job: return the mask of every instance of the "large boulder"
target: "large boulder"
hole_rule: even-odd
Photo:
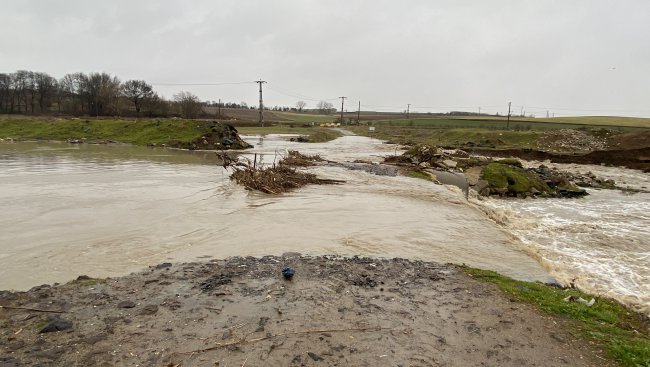
[[[491,193],[499,193],[506,196],[520,196],[533,195],[533,193],[544,194],[552,194],[553,190],[543,181],[535,173],[527,171],[514,165],[498,163],[490,163],[484,167],[481,179],[487,181]]]

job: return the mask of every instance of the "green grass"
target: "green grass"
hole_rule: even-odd
[[[608,127],[619,128],[650,128],[650,118],[623,117],[613,116],[578,116],[574,117],[537,118],[519,117],[511,117],[510,122],[510,128],[515,129],[519,126],[519,128],[530,129],[570,128],[576,128],[585,127],[589,128]],[[424,123],[445,124],[449,125],[460,124],[476,127],[481,124],[499,127],[501,126],[505,127],[507,118],[502,116],[459,116],[457,117],[442,117],[410,119],[413,121]],[[393,120],[393,123],[410,120],[402,119],[404,120]]]
[[[536,118],[524,118],[516,117],[511,119],[511,122],[525,122],[548,123],[560,124],[564,125],[568,124],[600,126],[619,127],[627,127],[650,128],[650,118],[627,117],[611,116],[577,116],[573,117]],[[505,117],[492,117],[491,119],[501,120],[501,121],[505,120]],[[489,119],[491,117],[485,117]]]
[[[579,303],[562,301],[566,297],[571,295],[589,300],[592,296],[575,289],[562,289],[540,283],[519,281],[503,276],[491,271],[476,269],[464,266],[460,269],[475,279],[496,284],[501,290],[518,301],[531,304],[544,312],[570,321],[573,325],[569,331],[580,337],[604,347],[606,356],[618,362],[623,366],[636,367],[645,367],[650,366],[650,339],[647,321],[635,312],[631,311],[615,301],[599,297],[591,308]]]
[[[95,140],[110,140],[139,145],[168,143],[174,141],[189,142],[209,131],[210,122],[175,119],[162,119],[158,124],[155,120],[145,119],[70,119],[48,118],[22,118],[0,117],[0,137],[45,140],[65,140],[72,139]]]
[[[478,128],[438,128],[391,126],[376,126],[375,132],[368,132],[367,127],[359,126],[351,126],[346,128],[358,134],[372,137],[397,143],[410,145],[423,144],[438,146],[461,147],[474,146],[478,148],[536,148],[538,139],[542,136],[543,131],[507,131]]]
[[[415,127],[437,129],[471,128],[518,131],[560,129],[595,129],[606,128],[624,131],[631,131],[650,128],[650,118],[612,117],[591,117],[587,116],[579,117],[553,118],[528,118],[512,117],[508,126],[506,118],[490,116],[472,117],[429,117],[384,119],[371,121],[372,125],[379,127]]]

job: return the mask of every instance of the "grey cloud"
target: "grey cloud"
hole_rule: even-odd
[[[586,114],[590,108],[596,114],[615,114],[617,110],[629,115],[650,115],[650,48],[649,2],[641,1],[399,1],[69,1],[62,2],[30,0],[18,1],[1,1],[0,30],[10,37],[0,37],[0,71],[10,72],[20,69],[45,71],[58,77],[74,71],[107,71],[122,77],[174,83],[252,81],[260,77],[269,81],[266,97],[268,105],[293,105],[300,95],[321,99],[349,95],[350,102],[395,109],[406,105],[436,107],[484,107],[484,111],[502,111],[509,100],[539,114],[545,111],[541,107],[574,109],[561,111],[568,114]],[[182,89],[192,91],[204,99],[256,102],[256,85],[155,88],[168,96]]]

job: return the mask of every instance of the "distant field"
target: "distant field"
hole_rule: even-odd
[[[574,117],[535,118],[511,117],[511,124],[514,122],[525,122],[538,123],[542,122],[566,125],[566,124],[573,125],[617,126],[628,127],[650,128],[650,118],[625,117],[611,116],[578,116]],[[482,117],[481,115],[480,120],[506,121],[505,117],[488,116]],[[456,117],[456,119],[468,119],[475,120],[477,117],[466,116],[468,117]]]
[[[303,113],[279,112],[273,112],[277,117],[283,118],[287,121],[290,121],[304,123],[314,122],[316,123],[333,122],[337,117],[333,115],[322,115]]]
[[[338,115],[325,115],[306,113],[271,111],[264,111],[263,115],[265,122],[273,123],[284,122],[311,123],[331,122],[335,120]],[[238,121],[233,121],[235,124],[239,121],[246,122],[257,122],[259,119],[259,111],[252,109],[234,109],[224,108],[220,111],[225,118],[231,118]],[[205,112],[211,115],[216,119],[218,111],[216,107],[204,107]]]
[[[571,129],[586,128],[602,128],[602,127],[625,130],[643,128],[650,128],[650,119],[644,118],[591,117],[572,117],[570,118],[529,119],[523,118],[511,118],[509,126],[509,130],[535,130],[558,129],[567,128]],[[425,118],[374,120],[372,124],[378,126],[394,126],[428,128],[459,128],[506,129],[507,123],[506,118],[494,117],[433,117]]]

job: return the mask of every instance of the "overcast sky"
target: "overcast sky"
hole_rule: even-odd
[[[257,104],[257,85],[251,82],[260,78],[268,81],[264,88],[265,105],[291,105],[302,99],[312,108],[321,99],[340,106],[338,96],[347,96],[346,109],[355,110],[360,99],[364,110],[404,110],[409,102],[413,111],[481,110],[487,112],[506,112],[509,100],[517,113],[523,106],[527,114],[546,115],[546,110],[558,114],[650,116],[650,1],[545,0],[477,1],[377,1],[311,1],[307,0],[283,1],[184,1],[0,0],[0,72],[13,72],[19,69],[47,72],[58,78],[70,72],[108,72],[124,79],[144,79],[166,98],[184,89],[204,99]],[[219,83],[250,82],[208,86],[164,86],[159,83]]]

